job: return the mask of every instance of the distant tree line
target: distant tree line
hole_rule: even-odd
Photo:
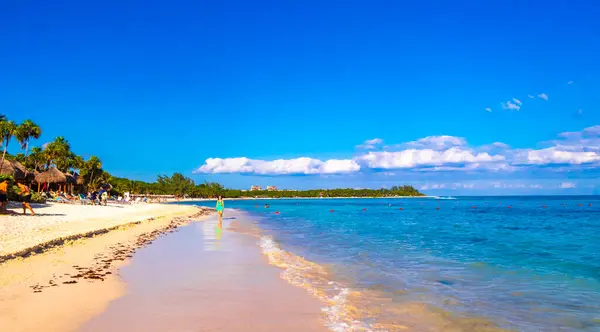
[[[213,198],[220,195],[226,198],[255,197],[260,198],[288,198],[299,197],[303,198],[316,197],[383,197],[406,196],[424,196],[418,190],[411,186],[395,186],[389,189],[353,189],[349,188],[337,189],[286,190],[270,191],[265,190],[255,191],[245,191],[237,189],[228,189],[218,183],[212,182],[207,182],[199,184],[195,184],[193,180],[180,173],[174,173],[171,177],[167,176],[158,176],[157,181],[151,183],[121,178],[112,177],[111,184],[116,191],[121,192],[163,194],[176,195],[181,197],[204,198]]]

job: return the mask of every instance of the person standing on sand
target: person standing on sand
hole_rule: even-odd
[[[218,218],[219,228],[222,227],[222,219],[224,207],[224,202],[222,198],[222,196],[218,196],[218,197],[216,205],[216,210],[218,213]]]
[[[107,206],[108,197],[108,193],[106,190],[100,195],[101,201],[104,205],[105,206]]]
[[[1,182],[0,183],[0,213],[6,213],[7,211],[6,207],[8,204],[8,179],[6,179]]]
[[[32,217],[36,214],[30,205],[32,194],[29,187],[20,181],[18,181],[17,186],[19,187],[20,193],[20,198],[22,205],[23,210],[23,214],[26,215],[26,210],[29,209],[31,213]]]

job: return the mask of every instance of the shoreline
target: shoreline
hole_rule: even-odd
[[[119,276],[119,268],[128,264],[134,252],[150,244],[158,238],[193,220],[202,220],[211,213],[211,209],[189,206],[185,208],[163,206],[155,211],[154,217],[128,222],[123,220],[113,221],[120,224],[107,231],[88,237],[77,237],[71,240],[61,241],[59,245],[47,247],[39,254],[35,253],[26,257],[14,257],[0,264],[0,331],[73,331],[90,318],[103,311],[110,301],[117,299],[125,293],[125,287]],[[146,217],[147,209],[139,208],[136,213]],[[79,216],[81,220],[90,221],[84,217]],[[34,312],[36,319],[30,319]]]
[[[440,307],[423,302],[401,299],[405,293],[401,290],[390,294],[375,286],[371,288],[357,288],[350,283],[346,276],[338,275],[331,270],[331,264],[321,264],[282,248],[280,244],[253,222],[235,223],[234,231],[259,239],[260,247],[269,264],[280,269],[280,278],[288,283],[304,291],[320,301],[322,305],[321,309],[325,325],[331,331],[447,331],[464,332],[468,331],[487,332],[506,332],[513,331],[501,327],[485,317],[469,315],[447,311]],[[239,210],[248,216],[247,220],[252,221],[252,215],[248,211]]]
[[[257,238],[239,229],[240,221],[244,224],[251,224],[247,214],[229,209],[221,231],[217,227],[217,218],[213,215],[202,222],[187,225],[174,234],[158,239],[156,243],[141,250],[121,272],[121,276],[125,283],[126,294],[111,302],[103,312],[83,324],[78,331],[83,332],[121,331],[141,330],[150,332],[175,331],[216,331],[241,332],[251,331],[264,332],[279,331],[302,332],[326,332],[327,328],[322,315],[322,303],[302,289],[291,284],[281,277],[282,269],[270,264],[257,242]]]
[[[250,325],[257,331],[285,330],[290,331],[344,331],[350,328],[361,330],[404,330],[408,329],[434,331],[446,328],[456,331],[505,331],[481,317],[461,317],[423,303],[409,302],[389,303],[389,295],[377,289],[357,289],[339,279],[329,268],[282,249],[272,237],[265,235],[248,212],[228,209],[224,233],[214,233],[216,222],[212,209],[188,205],[179,205],[197,214],[182,216],[167,216],[141,222],[126,223],[109,232],[65,242],[28,257],[17,257],[0,264],[0,330],[15,331],[107,331],[135,330],[137,324],[149,324],[146,331],[163,331],[172,324],[197,323],[208,329],[223,329],[227,331],[247,331]],[[180,211],[175,204],[162,205],[170,211]],[[186,224],[187,227],[170,236],[163,236]],[[244,318],[234,324],[230,322],[231,315]],[[36,313],[36,320],[28,320],[32,312]],[[201,232],[201,236],[189,233],[193,230]],[[129,270],[137,270],[132,278]],[[302,323],[302,330],[293,328]],[[215,251],[222,256],[210,254]]]
[[[421,198],[434,199],[438,199],[441,197],[450,197],[448,196],[391,196],[387,197],[320,197],[280,197],[250,197],[228,198],[224,198],[225,201],[232,200],[303,200],[301,199],[310,200],[318,200],[325,199],[323,200],[346,199],[414,199]],[[173,200],[169,200],[166,204],[186,202],[195,202],[212,201],[216,201],[216,198],[191,198],[189,199]]]

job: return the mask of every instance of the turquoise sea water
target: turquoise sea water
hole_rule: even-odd
[[[255,216],[259,227],[276,241],[281,248],[332,269],[332,278],[354,289],[374,289],[390,296],[395,301],[408,301],[430,304],[460,316],[485,318],[505,328],[523,331],[600,331],[600,197],[462,197],[453,199],[323,199],[226,201],[226,207],[244,210]],[[213,206],[213,201],[193,204]],[[402,298],[393,295],[402,292]]]

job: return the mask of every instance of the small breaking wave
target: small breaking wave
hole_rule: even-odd
[[[353,291],[337,282],[330,280],[329,273],[325,267],[288,252],[280,248],[271,236],[262,236],[259,242],[263,252],[267,257],[270,264],[277,266],[283,269],[281,277],[291,284],[303,288],[326,304],[322,309],[325,320],[325,325],[332,331],[338,332],[355,331],[363,331],[367,332],[386,331],[379,329],[375,330],[368,324],[357,319],[357,309],[349,303],[348,298]]]
[[[412,330],[430,332],[444,330],[460,332],[495,332],[506,331],[486,319],[479,317],[460,317],[436,307],[423,303],[408,301],[394,300],[393,295],[385,291],[376,289],[355,289],[333,280],[328,270],[323,266],[310,261],[280,248],[271,236],[261,235],[259,243],[270,264],[282,268],[281,277],[291,284],[303,288],[308,292],[322,301],[325,305],[322,309],[325,321],[325,326],[330,330],[336,332],[388,332]]]

